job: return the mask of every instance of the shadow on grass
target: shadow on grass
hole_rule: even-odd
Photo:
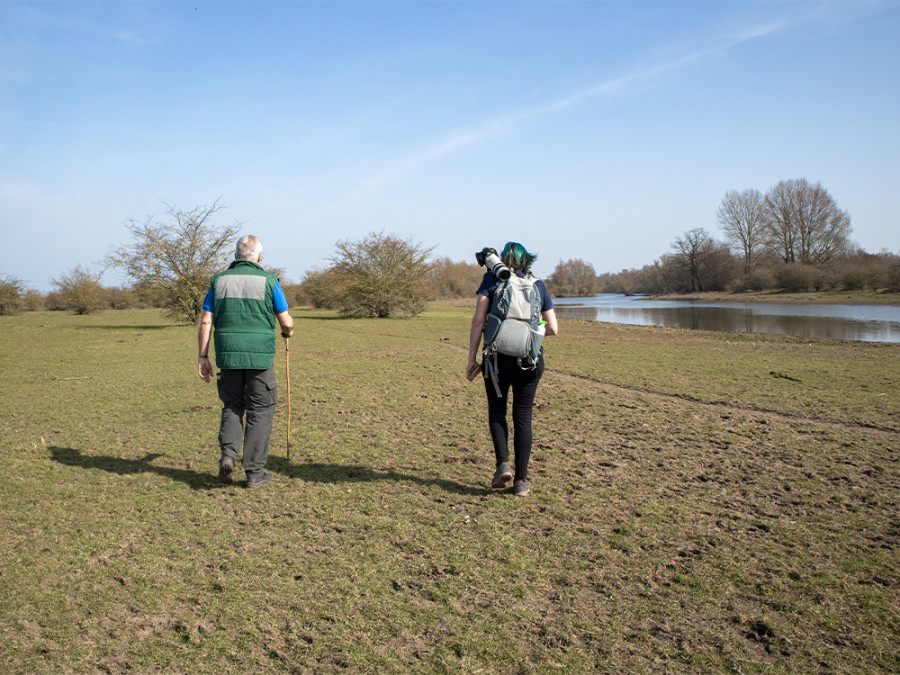
[[[407,482],[417,484],[424,487],[435,486],[448,492],[465,495],[480,496],[490,494],[491,490],[487,488],[479,488],[444,479],[425,478],[396,470],[378,471],[366,466],[316,463],[306,463],[302,464],[292,464],[289,476],[310,482],[327,483],[345,483],[379,481]],[[280,473],[288,474],[286,462],[280,459],[274,461],[270,459],[270,466],[275,465]]]
[[[196,490],[224,487],[218,481],[216,476],[211,474],[156,465],[152,463],[155,459],[165,456],[160,453],[149,453],[140,459],[127,459],[119,457],[104,455],[95,456],[82,454],[81,450],[51,446],[49,449],[53,460],[65,465],[79,467],[87,469],[98,469],[123,475],[151,472],[183,483]]]
[[[143,325],[115,325],[103,324],[101,325],[91,325],[75,326],[75,330],[137,330],[141,331],[162,330],[177,328],[182,328],[190,324],[165,324]]]
[[[53,460],[65,465],[91,469],[98,469],[122,475],[145,473],[154,473],[185,484],[196,490],[205,490],[229,487],[218,482],[217,475],[157,465],[153,463],[163,453],[150,453],[139,459],[128,459],[106,455],[85,455],[78,449],[51,446],[49,449]],[[444,479],[427,479],[393,470],[377,471],[365,466],[311,463],[292,465],[290,475],[308,482],[333,483],[381,481],[407,482],[425,486],[436,486],[450,493],[479,496],[492,493],[490,489],[477,488]],[[270,457],[267,469],[288,476],[286,460]]]

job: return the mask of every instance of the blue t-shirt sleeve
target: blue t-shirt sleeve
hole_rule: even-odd
[[[202,309],[203,311],[214,312],[214,289],[211,285],[210,288],[203,302]]]
[[[542,280],[537,280],[536,287],[538,288],[541,298],[541,312],[545,312],[554,308],[554,303]]]
[[[276,314],[279,314],[283,312],[288,311],[289,307],[286,297],[280,284],[280,282],[276,281],[273,296],[273,308]]]
[[[481,284],[476,292],[477,295],[483,295],[491,298],[496,289],[498,282],[495,276],[492,272],[487,272],[483,277]]]

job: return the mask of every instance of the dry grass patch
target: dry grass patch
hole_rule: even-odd
[[[562,321],[562,335],[548,343],[548,370],[537,401],[532,494],[524,500],[486,488],[493,469],[482,387],[463,378],[470,306],[443,302],[415,321],[336,320],[328,313],[299,310],[292,348],[292,478],[287,477],[284,390],[269,460],[277,481],[259,492],[215,483],[218,408],[214,390],[194,375],[194,328],[170,325],[153,312],[109,312],[88,318],[45,313],[0,318],[0,379],[9,409],[0,500],[4,520],[0,671],[15,673],[52,672],[485,672],[896,672],[900,598],[897,368],[900,346],[706,334]],[[801,383],[767,376],[768,358]],[[55,339],[40,345],[34,335],[52,334]],[[275,359],[282,385],[284,357]]]

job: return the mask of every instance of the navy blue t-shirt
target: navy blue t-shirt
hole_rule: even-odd
[[[484,276],[476,294],[486,296],[491,300],[500,282],[493,273],[489,271]],[[542,281],[538,279],[535,284],[541,299],[541,313],[554,308],[554,304],[550,295]],[[525,274],[515,271],[518,276],[524,278]]]

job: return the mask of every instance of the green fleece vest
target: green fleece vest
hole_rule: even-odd
[[[276,320],[273,304],[274,290],[278,277],[267,272],[258,264],[247,260],[235,260],[228,269],[211,278],[214,291],[214,307],[213,314],[215,357],[217,367],[221,369],[267,369],[272,366],[276,350],[276,340],[274,332]]]

